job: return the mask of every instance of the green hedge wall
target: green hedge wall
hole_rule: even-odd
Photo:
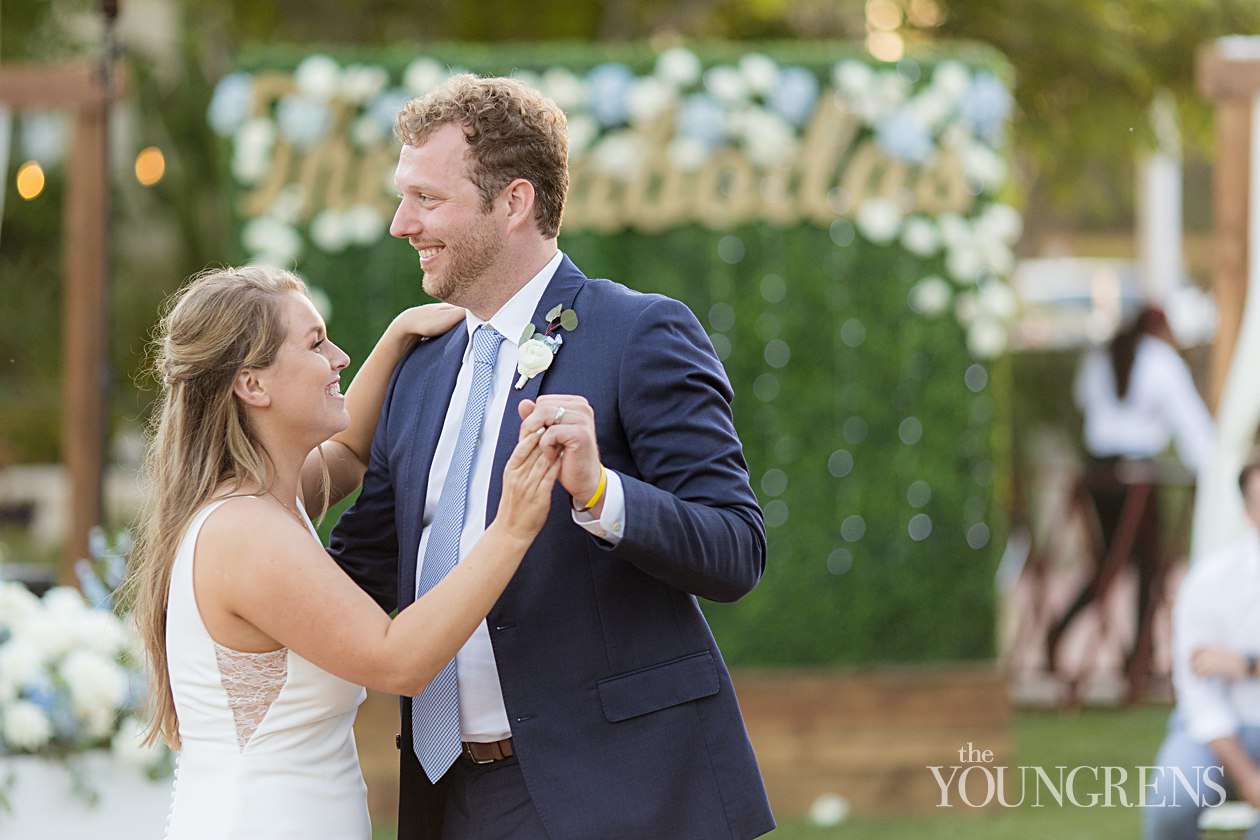
[[[613,235],[561,232],[560,245],[587,273],[684,300],[705,325],[736,389],[735,416],[769,533],[769,562],[763,583],[749,596],[734,605],[705,604],[727,659],[739,665],[837,664],[984,659],[994,655],[995,600],[993,577],[1004,536],[1002,483],[1007,473],[1008,377],[1005,362],[976,362],[967,351],[965,332],[949,309],[937,316],[920,315],[907,303],[911,288],[925,275],[946,275],[944,257],[919,258],[895,244],[877,245],[858,234],[851,220],[837,219],[831,226],[746,224],[721,232],[690,225],[653,235],[629,231]],[[423,299],[414,253],[404,243],[386,240],[332,254],[308,248],[297,268],[326,292],[332,305],[331,333],[359,359],[395,311]],[[489,73],[550,66],[566,59],[575,70],[611,59],[606,48],[568,46],[555,50],[428,49],[440,59]],[[817,65],[819,78],[850,47],[816,45],[752,47],[786,61]],[[306,53],[271,50],[245,57],[243,68],[293,68]],[[949,55],[1003,71],[1000,59],[978,48],[962,47]],[[369,60],[398,69],[416,54],[397,49]],[[617,55],[634,66],[650,61],[651,52],[634,46]],[[752,48],[715,47],[709,52],[727,58]],[[328,52],[344,64],[368,58]]]

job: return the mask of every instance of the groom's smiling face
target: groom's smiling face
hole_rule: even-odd
[[[395,183],[400,202],[390,227],[391,234],[407,240],[420,256],[424,290],[435,298],[466,307],[474,305],[484,284],[482,279],[491,274],[503,250],[506,232],[494,207],[485,208],[479,191],[468,175],[468,145],[461,126],[452,123],[441,126],[419,146],[403,145],[395,175]]]

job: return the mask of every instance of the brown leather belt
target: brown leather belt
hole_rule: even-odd
[[[512,738],[510,737],[499,741],[485,743],[475,742],[462,742],[462,749],[463,755],[474,764],[484,765],[511,758],[514,754]]]

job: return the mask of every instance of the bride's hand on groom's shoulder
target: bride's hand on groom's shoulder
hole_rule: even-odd
[[[394,319],[389,328],[397,337],[413,339],[436,337],[445,333],[464,320],[466,311],[461,307],[445,303],[432,303],[409,308],[399,313]]]

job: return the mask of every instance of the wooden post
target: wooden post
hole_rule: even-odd
[[[108,375],[107,308],[108,247],[107,236],[109,216],[107,142],[109,91],[98,65],[85,63],[58,67],[23,65],[0,67],[0,103],[18,107],[63,107],[73,111],[73,141],[68,173],[64,214],[63,357],[63,457],[69,481],[68,521],[62,562],[57,574],[58,583],[74,584],[74,561],[87,556],[89,531],[103,521],[103,483]]]
[[[1198,62],[1198,79],[1201,92],[1217,105],[1218,152],[1214,181],[1215,247],[1216,258],[1213,273],[1213,289],[1218,312],[1218,328],[1210,359],[1209,402],[1214,412],[1218,407],[1240,328],[1248,281],[1248,203],[1251,107],[1254,99],[1260,92],[1260,59],[1231,57],[1215,44],[1200,51]]]

